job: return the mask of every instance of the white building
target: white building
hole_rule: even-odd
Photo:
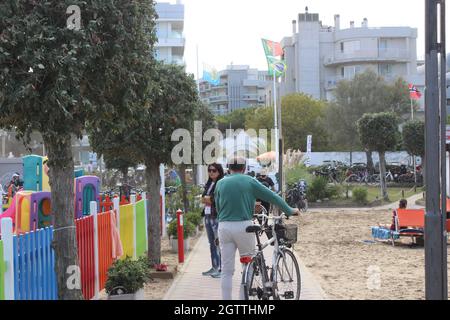
[[[217,115],[226,114],[238,109],[246,108],[254,106],[267,106],[271,100],[267,95],[267,89],[271,84],[274,78],[265,71],[259,71],[248,66],[233,65],[227,67],[227,69],[219,72],[220,80],[220,84],[216,86],[202,80],[200,82],[200,97],[204,103],[208,105],[213,113]]]
[[[158,42],[155,45],[155,54],[157,59],[166,63],[173,63],[183,65],[184,63],[185,39],[183,34],[184,28],[184,5],[178,0],[176,4],[166,3],[156,3],[155,7],[159,18],[157,19],[156,26]]]
[[[333,98],[333,91],[336,87],[337,82],[343,79],[352,79],[356,74],[370,68],[390,82],[400,77],[420,87],[424,82],[424,78],[417,73],[417,51],[416,47],[417,29],[408,27],[387,27],[371,28],[366,17],[357,27],[353,21],[345,29],[341,25],[339,15],[335,15],[334,27],[323,25],[319,19],[319,15],[306,12],[298,15],[298,20],[293,21],[293,36],[286,37],[281,41],[288,67],[288,71],[281,84],[282,95],[299,92],[306,93],[317,99],[324,99],[329,100]]]

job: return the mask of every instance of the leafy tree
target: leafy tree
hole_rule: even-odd
[[[159,201],[161,184],[159,167],[161,163],[172,164],[171,153],[176,143],[172,141],[172,134],[174,130],[179,129],[189,130],[192,126],[192,122],[197,114],[195,110],[199,102],[195,80],[192,75],[187,75],[183,67],[155,62],[152,72],[143,73],[146,77],[147,88],[141,102],[128,106],[132,117],[122,118],[117,113],[110,115],[116,125],[111,126],[107,119],[97,119],[96,125],[91,127],[92,132],[104,138],[105,144],[96,144],[97,152],[108,148],[108,142],[116,141],[115,148],[120,149],[122,154],[127,156],[134,161],[145,164],[146,168],[146,185],[149,198],[148,208],[148,257],[151,264],[159,264],[161,259],[160,224],[160,212]]]
[[[239,109],[235,110],[226,115],[216,116],[216,120],[218,125],[218,129],[222,132],[225,133],[227,129],[231,129],[236,130],[245,128],[246,120],[248,114],[253,113],[251,112],[257,108],[253,107],[249,108]]]
[[[74,166],[71,147],[72,136],[81,137],[87,122],[102,118],[107,122],[112,111],[124,116],[130,113],[128,106],[139,95],[140,83],[140,74],[130,72],[149,57],[154,39],[155,14],[153,1],[144,0],[128,1],[61,0],[55,1],[3,0],[0,5],[0,126],[15,130],[26,143],[30,142],[30,134],[34,131],[41,133],[49,159],[49,176],[52,189],[52,207],[55,214],[55,229],[53,245],[55,252],[55,267],[57,278],[59,299],[82,299],[81,290],[69,288],[68,284],[73,282],[73,272],[71,268],[78,265],[78,261],[74,221],[73,174]],[[80,30],[68,28],[66,10],[72,4],[80,7],[82,22]]]
[[[398,117],[392,113],[379,113],[375,114],[365,114],[362,118],[357,121],[357,126],[359,137],[364,147],[370,150],[374,150],[379,153],[380,177],[383,199],[388,200],[388,195],[386,185],[386,172],[385,153],[390,150],[394,149],[397,143],[399,137],[398,126]]]
[[[404,147],[409,154],[413,156],[420,156],[422,160],[422,171],[424,175],[425,173],[425,123],[420,120],[411,120],[406,122],[403,128],[402,134],[403,142]]]
[[[326,106],[322,101],[315,100],[308,96],[303,94],[294,94],[283,97],[281,104],[282,122],[282,129],[284,140],[285,149],[297,149],[306,150],[306,139],[308,135],[313,135],[315,150],[320,151],[326,149],[328,138],[324,124],[325,110]],[[247,115],[246,124],[246,130],[251,128],[256,130],[263,129],[269,130],[273,129],[274,122],[273,118],[274,114],[273,108],[261,107],[253,110]]]
[[[406,122],[403,128],[402,135],[403,139],[403,143],[406,150],[410,155],[424,157],[425,153],[425,125],[423,121],[417,120],[411,120]]]
[[[356,75],[354,79],[339,81],[334,92],[334,100],[331,104],[326,113],[326,121],[329,135],[331,140],[330,143],[338,149],[352,151],[362,147],[361,143],[358,138],[356,122],[366,113],[392,112],[399,116],[409,113],[410,108],[409,91],[407,83],[400,78],[392,84],[387,83],[384,79],[371,70],[366,70],[365,72]],[[371,150],[366,150],[367,157],[369,165],[373,163],[371,155]]]

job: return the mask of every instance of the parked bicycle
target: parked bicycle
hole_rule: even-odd
[[[244,295],[246,300],[299,300],[301,291],[301,279],[299,266],[296,258],[292,250],[292,245],[296,243],[297,239],[297,225],[285,225],[282,220],[288,217],[283,213],[279,216],[272,216],[263,213],[254,215],[259,219],[273,220],[272,224],[267,223],[267,226],[257,224],[247,227],[246,232],[251,233],[255,233],[257,242],[257,253],[253,256],[241,257],[241,262],[245,264],[244,271],[242,277],[242,285],[244,289]],[[263,251],[270,245],[274,247],[271,267],[267,266]],[[269,240],[262,244],[260,237],[263,232],[267,232]]]
[[[306,195],[306,183],[304,180],[300,180],[300,181],[294,184],[293,188],[287,190],[286,199],[287,203],[292,207],[296,207],[300,209],[302,212],[306,212],[308,209],[308,201]]]

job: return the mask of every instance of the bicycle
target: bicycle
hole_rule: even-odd
[[[306,212],[308,209],[308,202],[306,196],[306,187],[299,182],[293,185],[295,186],[287,191],[286,200],[287,202],[290,206],[299,208],[302,212]]]
[[[299,266],[296,258],[292,250],[292,246],[297,240],[297,225],[284,225],[282,219],[286,216],[283,212],[280,216],[274,216],[270,217],[265,214],[256,214],[255,217],[274,221],[272,225],[254,225],[246,228],[246,233],[255,233],[257,241],[257,250],[255,255],[241,257],[241,262],[245,265],[241,284],[243,287],[245,300],[268,300],[271,298],[274,300],[299,300],[301,291],[301,278]],[[272,244],[274,247],[271,267],[267,266],[263,250]],[[268,235],[269,240],[262,244],[259,236],[265,231]]]

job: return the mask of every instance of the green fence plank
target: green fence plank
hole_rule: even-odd
[[[146,234],[147,232],[145,224],[145,213],[145,205],[143,200],[136,203],[136,253],[137,257],[141,256],[145,253],[147,240],[146,239]]]
[[[5,300],[5,288],[4,290],[5,281],[4,274],[5,276],[6,266],[4,260],[4,254],[3,245],[3,241],[0,240],[0,300]]]

